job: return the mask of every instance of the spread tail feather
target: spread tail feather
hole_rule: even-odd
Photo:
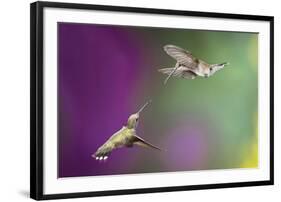
[[[164,74],[168,74],[168,76],[164,81],[164,86],[166,84],[169,79],[176,71],[179,67],[180,66],[179,63],[176,63],[175,67],[171,68],[168,68],[160,69],[157,71],[164,73]]]
[[[167,68],[159,69],[158,71],[164,74],[168,74],[168,75],[164,81],[164,86],[166,84],[169,79],[176,71],[178,67],[174,67],[172,68]]]
[[[158,69],[158,71],[164,74],[170,74],[172,72],[174,72],[172,71],[176,68],[172,67],[174,68],[166,68]]]

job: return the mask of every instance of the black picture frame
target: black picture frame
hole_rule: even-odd
[[[246,15],[222,13],[188,11],[178,10],[157,9],[143,8],[95,5],[68,3],[46,2],[35,2],[30,5],[30,45],[31,49],[30,56],[31,69],[30,74],[31,78],[30,82],[31,86],[30,91],[30,146],[30,197],[37,200],[70,198],[128,194],[179,191],[220,188],[270,185],[274,185],[274,75],[274,17],[270,16]],[[141,189],[119,190],[107,191],[89,192],[69,193],[45,195],[43,192],[43,130],[44,126],[43,121],[43,107],[44,103],[43,94],[43,59],[44,61],[43,54],[43,26],[44,20],[43,9],[47,7],[54,8],[90,10],[115,11],[137,13],[162,14],[171,15],[218,18],[263,21],[268,21],[270,24],[270,95],[270,153],[270,180],[262,181],[256,181],[232,183],[211,184],[183,186],[146,188]]]

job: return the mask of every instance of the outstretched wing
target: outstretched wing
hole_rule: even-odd
[[[194,69],[198,67],[198,63],[199,63],[198,59],[194,57],[191,53],[191,52],[188,51],[174,45],[165,45],[164,48],[165,52],[173,58],[182,65],[183,65],[189,68]]]
[[[187,79],[192,79],[196,78],[197,74],[194,73],[194,72],[187,70],[188,71],[183,71],[179,76],[179,77]]]
[[[159,147],[155,146],[150,143],[149,143],[143,139],[136,135],[134,135],[134,143],[132,144],[137,145],[143,147],[150,148],[154,149],[161,150]]]

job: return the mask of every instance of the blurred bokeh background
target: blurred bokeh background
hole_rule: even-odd
[[[58,177],[66,177],[123,174],[219,169],[252,168],[258,167],[258,35],[254,33],[248,33],[196,30],[119,26],[65,23],[58,23],[58,30],[58,66],[59,126],[58,130],[59,150],[59,160]],[[229,62],[230,65],[208,78],[197,78],[193,80],[180,79],[172,77],[166,86],[162,85],[166,76],[156,72],[160,68],[175,66],[175,61],[164,52],[162,47],[167,44],[171,44],[179,46],[192,52],[197,57],[209,63],[216,63]],[[162,148],[160,152],[155,150],[137,147],[114,150],[105,163],[94,160],[91,156],[110,136],[126,124],[128,116],[136,112],[150,98],[153,102],[141,115],[137,133],[146,140]]]

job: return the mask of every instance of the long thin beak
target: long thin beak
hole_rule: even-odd
[[[140,113],[142,110],[143,112],[143,110],[146,106],[152,102],[152,100],[149,100],[149,101],[145,103],[137,113]]]
[[[226,66],[231,64],[228,62],[224,62],[226,63],[222,63],[221,65],[225,65]]]

